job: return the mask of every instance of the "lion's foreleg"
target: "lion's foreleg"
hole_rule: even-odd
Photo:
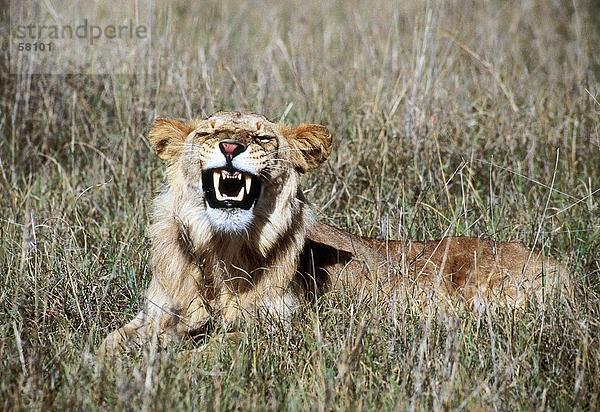
[[[143,309],[128,323],[109,334],[104,340],[99,349],[99,354],[110,354],[119,352],[125,349],[129,349],[139,347],[150,342],[154,339],[160,346],[164,346],[168,340],[168,336],[164,333],[174,321],[177,314],[169,311],[164,303],[154,299],[148,298],[145,303]]]
[[[140,343],[140,329],[144,328],[145,322],[145,315],[142,310],[139,314],[126,325],[110,333],[104,340],[98,349],[99,355],[109,355],[122,349],[127,345],[131,345],[136,343]]]
[[[221,300],[222,304],[222,319],[225,330],[232,331],[236,329],[239,324],[249,318],[253,320],[259,319],[278,326],[287,326],[290,322],[294,314],[298,311],[301,306],[301,301],[295,292],[286,287],[276,287],[272,286],[260,287],[250,292],[240,295],[228,292],[224,293]]]
[[[144,308],[132,321],[108,335],[98,351],[102,354],[108,354],[117,352],[129,347],[138,347],[147,343],[156,342],[160,347],[164,347],[172,341],[177,340],[206,323],[210,316],[200,296],[200,292],[193,282],[189,284],[184,283],[177,288],[165,288],[163,284],[154,278],[148,289]]]

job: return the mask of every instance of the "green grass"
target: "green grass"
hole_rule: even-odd
[[[5,409],[317,409],[401,409],[598,410],[600,406],[600,139],[600,10],[594,1],[458,2],[453,4],[328,2],[313,1],[301,7],[231,0],[198,5],[183,3],[157,8],[156,66],[144,76],[10,76],[4,50],[0,62],[0,373],[0,408]],[[513,312],[443,314],[431,308],[418,312],[405,302],[366,301],[341,294],[326,297],[316,312],[305,313],[288,333],[249,324],[241,342],[215,342],[190,358],[173,349],[159,354],[148,351],[119,362],[97,363],[92,353],[103,337],[135,314],[149,278],[147,226],[150,200],[162,185],[162,165],[151,153],[144,137],[154,116],[188,117],[235,109],[261,112],[274,120],[318,122],[327,125],[337,138],[334,153],[323,168],[305,177],[305,188],[321,218],[357,233],[400,239],[438,238],[445,234],[491,236],[499,240],[521,240],[567,262],[578,290],[574,299]]]

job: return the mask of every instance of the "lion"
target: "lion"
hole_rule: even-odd
[[[463,302],[475,310],[494,304],[521,305],[531,297],[540,301],[569,280],[564,267],[556,261],[518,243],[494,241],[477,237],[449,237],[433,241],[392,241],[361,237],[318,221],[300,186],[300,176],[319,167],[331,154],[333,138],[326,127],[314,123],[291,127],[271,122],[263,115],[235,112],[219,112],[205,119],[182,121],[158,117],[150,128],[149,141],[153,150],[166,164],[166,187],[155,199],[149,235],[151,242],[151,265],[153,276],[146,292],[143,308],[131,322],[108,335],[101,347],[103,354],[133,343],[141,343],[155,337],[163,346],[203,330],[209,322],[218,322],[231,331],[246,317],[262,314],[286,323],[302,307],[316,300],[326,292],[340,288],[368,293],[376,287],[388,293],[418,289],[411,299],[421,303],[434,293],[444,299]]]

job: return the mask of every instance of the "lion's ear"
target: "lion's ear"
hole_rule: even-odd
[[[181,152],[185,139],[195,128],[193,124],[189,123],[185,123],[175,119],[163,118],[156,118],[151,128],[149,135],[149,141],[155,153],[163,160],[173,160],[177,158]]]
[[[303,173],[317,168],[327,159],[331,152],[332,146],[332,136],[329,132],[326,127],[314,124],[303,124],[295,128],[291,128],[284,131],[284,136],[287,140],[290,146],[290,158],[297,171]]]

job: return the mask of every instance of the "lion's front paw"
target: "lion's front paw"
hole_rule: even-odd
[[[133,336],[124,328],[120,328],[109,334],[98,348],[96,352],[99,357],[108,357],[118,355],[133,349],[138,348],[140,345],[137,338],[136,340],[137,335]]]

